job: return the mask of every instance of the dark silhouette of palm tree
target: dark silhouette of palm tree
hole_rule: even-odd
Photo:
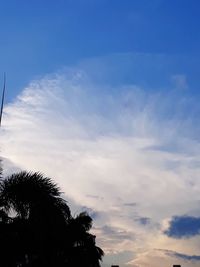
[[[78,266],[93,267],[100,266],[98,262],[102,259],[103,251],[95,245],[95,237],[89,233],[92,225],[92,218],[86,213],[80,213],[77,217],[73,218],[66,202],[61,196],[61,192],[58,186],[50,179],[39,173],[21,172],[10,176],[0,182],[0,229],[2,257],[0,259],[0,266],[20,267],[27,266],[47,267]]]
[[[0,180],[2,178],[2,174],[3,170],[2,165],[2,159],[0,157]]]
[[[95,245],[95,236],[89,233],[90,228],[91,230],[92,224],[92,220],[90,216],[85,212],[81,212],[77,217],[73,218],[70,219],[68,229],[70,232],[75,233],[70,237],[72,238],[71,242],[73,245],[71,246],[72,248],[70,255],[70,261],[76,265],[74,266],[91,266],[98,267],[100,266],[99,261],[103,259],[102,258],[104,254],[102,249],[96,246]]]

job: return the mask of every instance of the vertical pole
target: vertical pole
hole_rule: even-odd
[[[1,102],[0,117],[0,128],[1,126],[2,117],[3,111],[4,101],[5,95],[6,81],[6,75],[4,72],[4,82],[3,87],[2,98]]]
[[[1,126],[2,117],[3,111],[4,101],[5,95],[6,81],[6,76],[4,72],[4,81],[3,86],[2,97],[1,102],[0,117],[0,128]],[[2,178],[3,167],[2,169],[2,160],[0,157],[0,182]]]

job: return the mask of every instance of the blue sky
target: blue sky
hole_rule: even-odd
[[[7,79],[6,103],[4,111],[1,132],[1,151],[4,161],[4,173],[8,174],[15,170],[23,169],[42,172],[55,179],[62,189],[74,212],[87,209],[94,218],[93,230],[99,245],[105,250],[106,254],[103,266],[107,267],[117,263],[121,266],[142,267],[152,266],[159,267],[161,259],[164,267],[179,264],[184,266],[198,267],[200,256],[200,212],[199,208],[200,198],[200,109],[199,105],[200,63],[200,21],[199,16],[200,2],[196,0],[98,0],[17,1],[0,1],[0,74],[6,71]]]
[[[86,58],[106,56],[115,53],[142,53],[155,55],[159,54],[169,57],[164,67],[166,72],[167,67],[171,72],[174,67],[179,73],[186,72],[193,83],[199,83],[199,55],[200,35],[199,31],[200,23],[198,16],[200,5],[199,1],[179,0],[170,1],[156,0],[149,1],[147,0],[134,1],[130,0],[123,1],[119,0],[84,0],[69,0],[47,1],[13,1],[1,1],[0,16],[0,36],[1,34],[0,53],[1,63],[0,72],[7,71],[9,92],[7,98],[9,100],[25,85],[34,78],[52,72],[65,66],[74,65]],[[149,75],[147,69],[145,74]]]

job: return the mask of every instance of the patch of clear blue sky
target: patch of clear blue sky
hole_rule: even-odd
[[[100,58],[109,55],[128,53],[142,53],[143,61],[138,58],[131,63],[129,58],[127,66],[118,55],[116,63],[123,71],[126,81],[134,82],[132,73],[138,71],[137,79],[152,82],[153,87],[156,80],[167,79],[165,76],[178,73],[187,75],[192,88],[194,88],[193,93],[198,91],[200,72],[199,54],[200,40],[200,16],[200,0],[47,0],[36,0],[32,1],[22,0],[1,0],[0,5],[0,73],[7,71],[9,92],[7,96],[7,101],[11,100],[30,80],[38,76],[55,71],[65,66],[75,65],[85,59],[96,57]],[[112,78],[119,76],[113,73]],[[164,59],[158,61],[159,56]],[[143,55],[151,55],[149,58]]]

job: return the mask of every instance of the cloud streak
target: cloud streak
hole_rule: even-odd
[[[147,267],[150,262],[153,266],[158,267],[160,266],[160,262],[162,262],[162,266],[165,267],[176,265],[187,266],[191,266],[198,267],[199,265],[199,259],[200,259],[199,255],[190,255],[178,253],[175,251],[160,249],[155,249],[148,252],[142,253],[141,254],[137,259],[129,262],[128,266],[139,267]]]

